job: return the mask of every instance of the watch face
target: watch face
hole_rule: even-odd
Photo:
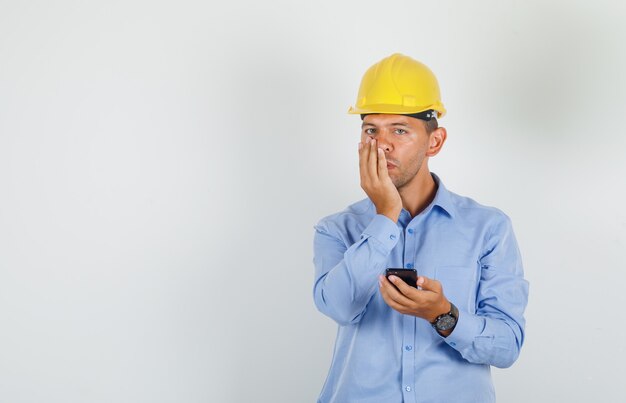
[[[458,320],[451,315],[446,315],[438,319],[435,325],[437,329],[443,331],[451,329],[456,325],[456,321]]]

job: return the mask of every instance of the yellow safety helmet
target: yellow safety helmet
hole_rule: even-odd
[[[439,118],[445,115],[446,111],[441,101],[439,86],[436,77],[427,66],[407,56],[397,53],[380,61],[369,68],[362,79],[355,107],[349,107],[348,114],[370,114],[374,113],[393,114],[414,114],[430,110],[436,111]]]

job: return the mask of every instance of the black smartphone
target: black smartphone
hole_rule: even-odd
[[[388,278],[391,274],[400,278],[406,283],[411,286],[417,288],[417,269],[393,268],[387,268],[385,275]]]

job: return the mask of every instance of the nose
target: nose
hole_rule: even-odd
[[[377,133],[376,138],[377,142],[377,146],[383,149],[386,153],[391,151],[393,147],[392,146],[392,140],[391,142],[392,134],[386,129],[382,129]]]

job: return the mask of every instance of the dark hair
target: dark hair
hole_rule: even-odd
[[[437,119],[433,117],[429,120],[424,120],[424,126],[426,130],[427,134],[429,134],[429,135],[438,128],[438,123]]]

